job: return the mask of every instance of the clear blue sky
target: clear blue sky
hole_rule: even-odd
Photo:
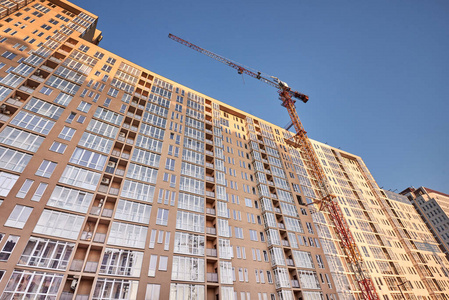
[[[161,1],[73,0],[76,4],[100,16],[98,27],[103,33],[102,47],[159,74],[280,126],[288,124],[288,114],[279,104],[275,89],[249,77],[242,78],[236,71],[169,39],[167,33],[173,33],[204,48],[286,81],[292,88],[311,96],[307,104],[297,102],[297,110],[310,137],[362,157],[379,185],[387,189],[400,191],[409,186],[426,186],[449,194],[449,2],[444,0],[309,1],[301,0],[269,1],[264,0],[194,1]]]

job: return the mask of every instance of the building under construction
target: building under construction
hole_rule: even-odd
[[[446,299],[449,292],[448,261],[407,197],[380,189],[360,157],[307,138],[294,109],[292,97],[306,101],[308,96],[292,91],[279,80],[280,96],[295,125],[294,133],[152,72],[98,46],[103,36],[96,28],[97,16],[67,1],[2,0],[0,4],[0,269],[0,299],[213,299],[258,300],[417,299]],[[263,81],[263,75],[230,65],[239,71]]]

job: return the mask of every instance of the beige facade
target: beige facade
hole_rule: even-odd
[[[281,128],[156,74],[99,47],[101,32],[96,29],[97,17],[68,1],[3,1],[0,5],[10,7],[1,11],[0,106],[0,299],[36,299],[44,296],[50,299],[284,299],[352,299],[358,295],[353,273],[347,266],[332,228],[324,213],[316,211],[312,204],[315,195],[299,151],[284,142],[292,135]],[[375,189],[382,201],[377,201],[362,175],[371,176],[359,157],[317,142],[313,142],[366,262],[366,271],[372,278],[382,299],[400,299],[400,289],[409,299],[435,299],[447,292],[447,262],[421,221],[413,219],[416,214],[406,199]]]

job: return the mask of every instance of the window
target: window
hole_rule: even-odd
[[[0,196],[7,196],[19,177],[19,176],[12,174],[4,172],[0,172]]]
[[[67,267],[70,257],[74,249],[75,244],[73,243],[48,239],[44,238],[30,237],[30,238],[17,264],[20,265],[43,268],[48,268],[48,269],[65,271]]]
[[[146,204],[120,199],[116,210],[114,218],[128,221],[140,223],[149,224],[152,206]]]
[[[108,90],[107,95],[111,96],[112,97],[116,97],[118,94],[119,90],[118,90],[114,88],[110,87],[109,92]]]
[[[54,273],[23,270],[14,270],[7,284],[8,288],[3,292],[2,296],[8,298],[8,299],[21,298],[26,294],[30,299],[36,299],[40,297],[51,299],[56,299],[56,297],[63,279],[63,275]]]
[[[17,55],[18,54],[11,53],[13,52],[5,51],[1,56],[10,60],[14,59]]]
[[[73,214],[46,209],[44,209],[33,231],[34,233],[38,233],[53,236],[65,238],[70,239],[77,239],[82,226],[84,221],[84,216],[73,215]]]
[[[16,195],[17,198],[24,198],[28,192],[30,188],[34,182],[34,180],[28,179],[26,179],[19,191]]]
[[[44,177],[48,178],[51,177],[52,174],[57,165],[57,163],[51,161],[45,160],[43,160],[43,161],[35,174],[35,175]]]
[[[175,168],[175,160],[170,158],[167,158],[166,161],[165,169],[173,171]]]
[[[33,195],[31,199],[33,201],[40,201],[40,200],[48,185],[49,184],[45,183],[41,182]]]
[[[204,259],[201,258],[189,257],[173,256],[172,270],[171,279],[174,280],[189,281],[204,282],[204,277],[205,266]]]
[[[167,271],[168,257],[166,256],[160,256],[159,265],[159,266],[158,270],[161,271]]]
[[[129,250],[110,248],[106,248],[101,264],[99,273],[103,274],[119,276],[126,276],[139,277],[141,271],[143,256],[143,252]]]
[[[49,149],[51,151],[63,154],[64,152],[67,147],[67,145],[59,142],[57,142],[55,140]]]
[[[147,287],[145,296],[145,300],[159,300],[160,292],[160,285],[158,284],[147,284]],[[177,299],[176,296],[175,299]]]
[[[43,86],[40,91],[40,93],[44,94],[45,95],[49,95],[51,94],[53,90],[48,87],[44,86]]]
[[[127,279],[118,279],[102,278],[98,278],[94,289],[93,296],[93,300],[120,299],[136,299],[132,296],[137,294],[138,284],[139,286],[139,281],[135,280],[134,281]]]
[[[167,226],[168,221],[168,217],[169,211],[166,209],[164,209],[158,208],[156,224],[160,225]]]
[[[0,252],[0,261],[8,261],[8,260],[14,249],[20,237],[18,236],[10,235],[4,245],[2,250]]]
[[[20,205],[16,205],[10,215],[8,219],[5,223],[4,226],[13,227],[22,229],[24,226],[33,209],[33,208],[25,206]]]
[[[87,113],[89,110],[91,106],[91,104],[84,101],[81,101],[77,108],[77,110],[81,111],[85,113]]]
[[[139,248],[143,249],[145,247],[146,239],[147,232],[148,228],[144,226],[134,225],[126,223],[118,222],[114,221],[112,224],[110,233],[106,244],[112,245],[130,247]]]
[[[151,255],[150,260],[148,275],[148,276],[153,277],[155,276],[156,269],[157,263],[157,255]]]
[[[64,127],[61,132],[58,136],[59,138],[70,141],[71,140],[73,136],[76,131],[75,129],[65,126]]]
[[[70,123],[68,124],[72,123],[72,122],[74,119],[76,115],[76,113],[72,112],[71,112],[69,116],[67,118],[65,122]]]
[[[235,227],[235,237],[238,238],[242,239],[244,238],[243,233],[243,228]]]
[[[104,102],[103,106],[108,107],[109,107],[110,104],[112,100],[111,98],[106,98]]]

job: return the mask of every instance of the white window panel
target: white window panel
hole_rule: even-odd
[[[93,199],[93,195],[94,194],[72,188],[64,187],[57,185],[54,189],[47,203],[48,206],[56,207],[64,209],[83,213],[87,212]]]
[[[34,208],[20,205],[16,205],[4,225],[6,226],[18,228],[22,229],[27,221],[33,209]]]
[[[113,222],[112,224],[110,233],[108,239],[107,244],[128,247],[140,248],[144,249],[146,238],[148,228],[143,226],[135,225],[119,222]]]
[[[12,171],[21,172],[23,171],[30,160],[32,156],[32,155],[21,152],[11,149],[3,147],[0,146],[0,164],[2,168],[7,169]]]
[[[106,248],[103,257],[100,267],[99,274],[103,274],[117,276],[125,276],[138,277],[140,276],[143,258],[143,253],[138,251],[126,250],[122,249]]]
[[[52,236],[61,237],[69,239],[77,239],[82,226],[84,221],[84,216],[75,215],[73,214],[55,211],[54,210],[44,209],[33,231],[33,232],[47,235]]]
[[[0,143],[23,149],[24,150],[32,152],[36,152],[42,143],[44,138],[35,134],[31,133],[15,128],[7,126],[0,134]]]
[[[18,265],[31,266],[31,267],[48,268],[48,269],[66,271],[68,263],[73,252],[75,245],[74,243],[49,239],[33,237],[30,238],[18,262]]]

